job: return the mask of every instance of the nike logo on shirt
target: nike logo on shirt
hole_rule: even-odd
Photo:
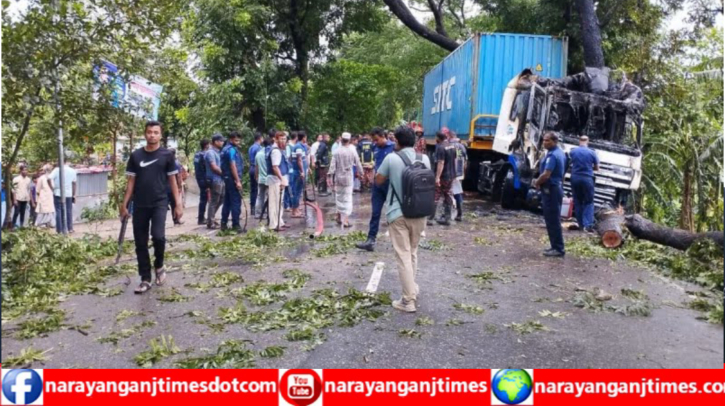
[[[141,161],[139,165],[142,167],[146,167],[158,161],[158,159],[155,159],[155,160],[148,162]]]

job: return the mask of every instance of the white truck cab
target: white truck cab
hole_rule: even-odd
[[[524,203],[528,206],[538,206],[538,194],[530,185],[539,174],[539,161],[546,155],[542,143],[543,133],[552,131],[558,134],[560,147],[567,153],[578,146],[578,137],[586,134],[589,138],[589,147],[597,152],[600,162],[599,171],[595,172],[595,206],[610,205],[614,207],[627,205],[631,192],[638,189],[641,181],[641,164],[642,118],[640,109],[629,102],[595,94],[575,91],[553,84],[539,85],[536,76],[528,69],[511,79],[504,92],[492,149],[507,157],[497,162],[483,162],[479,177],[479,190],[493,194],[495,199],[500,198],[504,208],[514,208]],[[571,194],[569,170],[564,181],[565,194]]]

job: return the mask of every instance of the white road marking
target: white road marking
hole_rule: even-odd
[[[374,269],[368,284],[366,288],[366,292],[371,293],[376,293],[384,268],[384,262],[376,262]]]

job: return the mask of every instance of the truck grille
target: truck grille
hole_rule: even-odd
[[[614,202],[617,194],[616,188],[608,185],[600,184],[598,181],[595,187],[595,193],[594,202],[595,208],[599,208],[605,204]],[[571,188],[570,179],[568,173],[563,185],[565,195],[570,196],[574,196]]]

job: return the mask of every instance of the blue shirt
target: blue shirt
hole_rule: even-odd
[[[290,161],[291,168],[291,172],[297,173],[299,170],[298,158],[301,157],[303,164],[303,169],[306,173],[309,166],[307,154],[308,154],[308,148],[304,143],[298,142],[293,148],[293,150]]]
[[[384,160],[386,156],[394,151],[395,143],[388,140],[384,147],[379,147],[376,143],[373,149],[375,164],[375,170],[378,171]]]
[[[571,173],[572,177],[576,176],[585,177],[593,177],[593,165],[599,165],[599,160],[595,151],[587,147],[580,147],[575,148],[570,152],[571,164]]]
[[[256,166],[256,159],[255,159],[257,154],[261,149],[262,148],[260,144],[256,143],[254,143],[248,150],[250,166],[250,171],[252,171]]]
[[[566,161],[565,153],[558,146],[551,150],[550,150],[540,164],[540,172],[542,173],[547,170],[551,170],[551,175],[545,184],[551,186],[561,186],[564,177]]]
[[[221,167],[221,163],[220,152],[214,148],[210,148],[210,149],[206,151],[204,157],[206,170],[206,174],[207,180],[211,180],[213,182],[222,182],[222,176],[214,172],[211,167],[211,163],[213,163],[219,167]]]
[[[206,174],[205,151],[198,151],[194,156],[194,163],[195,175],[197,179],[206,180]]]
[[[235,146],[231,144],[227,144],[222,150],[221,155],[221,163],[222,175],[225,180],[233,180],[231,169],[231,163],[235,162],[237,174],[241,180],[243,169],[243,159],[242,155]]]

